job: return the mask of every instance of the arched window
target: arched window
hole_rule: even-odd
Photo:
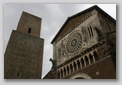
[[[73,64],[74,70],[75,72],[77,70],[75,61]]]
[[[69,66],[67,66],[67,72],[69,75]]]
[[[94,54],[95,61],[99,60],[98,59],[98,57],[96,51],[94,51],[93,56]]]
[[[73,67],[71,63],[70,66],[71,74],[73,71]]]
[[[88,27],[87,27],[89,34],[90,38],[93,37],[93,31],[91,26],[90,26]]]
[[[64,78],[66,75],[66,70],[64,66]]]
[[[85,67],[84,61],[82,57],[81,60],[82,67]]]
[[[63,70],[61,68],[61,78],[63,78]]]
[[[93,57],[90,53],[89,56],[91,64],[94,62],[93,59]]]
[[[80,69],[81,68],[80,63],[80,62],[81,61],[77,60],[78,69]]]
[[[31,33],[31,28],[29,28],[28,31],[28,33]]]
[[[88,64],[89,66],[89,61],[87,56],[85,56],[86,67]]]

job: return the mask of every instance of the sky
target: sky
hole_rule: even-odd
[[[96,4],[93,4],[44,4],[30,3],[26,4],[22,3],[14,4],[10,3],[12,4],[4,4],[4,22],[3,20],[4,26],[4,39],[3,44],[4,42],[4,49],[3,47],[4,53],[6,48],[8,41],[10,37],[12,30],[16,30],[20,17],[23,11],[24,11],[39,17],[42,18],[41,30],[41,34],[40,37],[44,39],[44,47],[43,60],[43,64],[42,77],[43,77],[48,73],[52,66],[51,62],[48,60],[53,57],[53,47],[51,43],[51,42],[57,33],[65,22],[68,17],[73,15],[86,9],[94,5]],[[116,20],[116,4],[97,4],[95,5],[99,6],[102,9],[112,17]]]

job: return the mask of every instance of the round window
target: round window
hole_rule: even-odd
[[[66,43],[66,48],[67,52],[71,55],[78,52],[78,51],[82,46],[82,37],[81,33],[76,31],[77,32],[74,32],[68,36]]]

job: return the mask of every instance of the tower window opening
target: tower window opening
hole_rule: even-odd
[[[31,33],[31,28],[29,28],[28,31],[28,33]]]
[[[17,77],[21,76],[20,75],[20,73],[17,73]]]

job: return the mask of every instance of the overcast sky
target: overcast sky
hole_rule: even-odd
[[[4,4],[4,51],[5,51],[7,44],[11,34],[12,30],[16,30],[20,17],[23,11],[27,12],[34,15],[42,18],[41,33],[41,38],[44,38],[45,41],[44,44],[43,66],[42,77],[46,75],[49,71],[51,68],[51,62],[49,62],[49,59],[53,57],[53,49],[51,42],[52,40],[60,29],[62,25],[63,25],[67,18],[68,17],[73,15],[94,5],[95,4]],[[97,4],[97,5],[111,16],[115,19],[116,19],[116,4]]]

